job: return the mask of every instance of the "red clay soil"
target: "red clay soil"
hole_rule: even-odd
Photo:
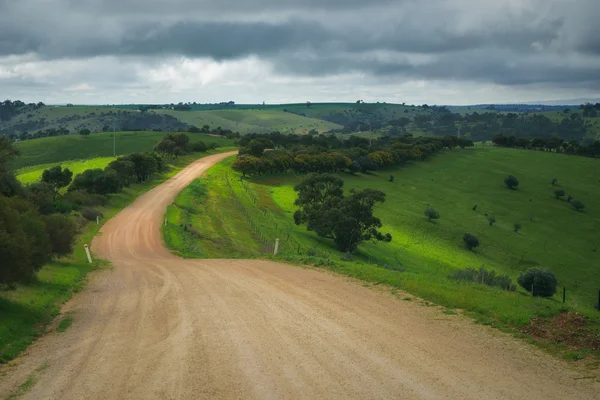
[[[590,326],[588,318],[576,312],[564,312],[552,318],[542,318],[532,319],[529,326],[523,329],[522,332],[530,335],[543,342],[561,344],[573,349],[586,349],[600,352],[600,329],[596,326]]]

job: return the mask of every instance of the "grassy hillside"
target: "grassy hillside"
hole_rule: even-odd
[[[600,284],[600,270],[594,266],[600,265],[600,210],[597,199],[600,194],[598,175],[600,160],[546,153],[495,148],[447,151],[430,161],[362,176],[343,175],[346,189],[371,187],[384,190],[388,200],[375,211],[384,223],[383,231],[392,233],[392,243],[364,243],[350,262],[343,261],[343,255],[332,249],[329,242],[293,224],[294,185],[300,178],[293,175],[265,177],[248,182],[239,180],[239,175],[227,168],[231,160],[210,170],[205,186],[210,188],[202,202],[186,199],[187,221],[200,229],[200,235],[178,228],[183,220],[171,207],[168,214],[170,223],[165,232],[168,245],[188,256],[238,256],[242,254],[257,256],[278,236],[281,240],[281,253],[290,259],[296,259],[298,252],[334,261],[332,268],[362,279],[390,284],[448,307],[472,311],[483,321],[521,328],[535,317],[556,315],[563,309],[576,310],[600,322],[600,317],[594,307]],[[533,298],[521,288],[513,294],[482,285],[459,283],[448,278],[453,271],[469,267],[483,266],[511,276],[515,282],[521,271],[533,266],[549,267],[556,273],[560,286],[567,286],[567,303],[564,307],[558,294],[552,300]],[[566,201],[554,199],[551,181],[555,177],[559,179],[558,186],[587,205],[585,213],[576,212]],[[476,234],[482,245],[472,253],[463,246],[462,236],[467,232]],[[427,203],[436,208],[442,217],[434,223],[429,223],[423,213]],[[517,191],[504,188],[503,180],[508,173],[517,176],[521,183]],[[232,232],[247,239],[240,245],[228,239]],[[497,223],[490,227],[486,214],[495,216]],[[231,185],[213,186],[210,182],[225,182],[226,175]],[[515,222],[522,223],[522,230],[516,233],[512,230]],[[218,203],[214,199],[227,197],[236,199]],[[404,272],[382,269],[383,264]],[[396,176],[393,183],[388,181],[389,174]],[[218,218],[205,217],[218,212]],[[169,236],[179,238],[170,242]]]
[[[47,164],[70,160],[85,160],[100,157],[111,157],[113,153],[113,133],[95,133],[86,138],[79,135],[71,135],[30,140],[16,143],[15,147],[21,152],[21,156],[14,160],[10,165],[16,169],[43,164]],[[116,132],[116,155],[122,155],[137,152],[151,151],[165,133],[141,131],[142,132]],[[233,140],[202,134],[188,134],[191,142],[202,141],[206,143],[217,143],[220,147],[233,146]]]
[[[212,129],[220,126],[224,129],[228,129],[242,134],[253,133],[262,133],[276,130],[287,133],[305,134],[314,129],[320,132],[341,128],[339,125],[318,119],[305,117],[285,112],[281,110],[223,110],[201,111],[189,111],[158,110],[150,112],[170,115],[190,125],[201,127],[208,124]]]

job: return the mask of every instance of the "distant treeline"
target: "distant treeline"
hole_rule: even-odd
[[[345,140],[332,135],[311,136],[285,135],[278,132],[266,134],[252,134],[244,136],[240,141],[240,151],[233,165],[234,170],[241,172],[244,176],[269,173],[283,173],[290,171],[301,174],[313,172],[322,173],[346,170],[352,173],[373,171],[389,166],[406,164],[411,161],[423,160],[446,148],[465,147],[474,145],[471,140],[449,136],[441,138],[427,137],[414,138],[408,135],[397,138],[385,137],[373,140],[352,136]]]
[[[27,104],[19,100],[14,101],[6,100],[0,103],[0,121],[7,121],[16,115],[17,115],[30,109],[34,109],[39,108],[45,106],[44,102],[32,103]]]
[[[550,151],[590,157],[600,157],[600,140],[596,140],[586,144],[574,140],[568,141],[558,136],[555,136],[549,139],[539,138],[530,139],[528,138],[519,138],[513,135],[509,136],[502,134],[498,134],[493,137],[492,142],[497,145],[503,147],[529,149],[533,150]]]

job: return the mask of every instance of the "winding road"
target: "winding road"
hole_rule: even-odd
[[[92,244],[93,253],[112,262],[112,268],[93,274],[86,289],[65,305],[64,312],[73,312],[74,324],[65,333],[51,333],[38,340],[13,366],[3,366],[0,376],[0,395],[6,397],[32,374],[37,377],[35,385],[22,396],[26,399],[348,399],[357,398],[442,399],[598,399],[600,384],[538,349],[491,328],[474,324],[466,317],[444,314],[436,307],[425,307],[417,298],[406,302],[382,289],[319,270],[257,260],[186,260],[172,255],[161,242],[160,225],[166,208],[188,183],[231,153],[209,156],[194,162],[174,177],[145,194],[105,224]]]

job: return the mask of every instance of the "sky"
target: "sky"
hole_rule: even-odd
[[[44,103],[107,104],[194,102],[211,103],[231,100],[240,103],[336,102],[375,101],[415,104],[455,104],[514,103],[547,100],[600,97],[600,0],[213,0],[0,0],[0,98]]]

